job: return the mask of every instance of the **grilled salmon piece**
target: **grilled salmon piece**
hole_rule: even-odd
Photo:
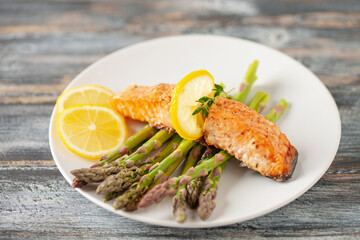
[[[119,111],[119,113],[125,117],[128,117],[136,120],[145,121],[149,123],[154,127],[163,129],[174,130],[171,122],[170,113],[171,98],[173,90],[176,85],[168,84],[159,84],[154,86],[142,86],[132,85],[128,87],[117,95],[113,97],[112,102],[113,107]]]
[[[204,123],[204,138],[208,145],[212,145],[225,150],[243,162],[246,166],[259,172],[263,175],[282,182],[291,176],[297,160],[297,154],[296,149],[292,146],[287,138],[274,123],[270,122],[266,118],[242,103],[222,97],[219,97],[217,101],[211,106],[209,114]],[[170,84],[160,84],[153,86],[130,86],[112,99],[112,104],[123,116],[142,121],[148,122],[155,127],[173,130],[170,115],[170,109],[172,92],[175,86]]]
[[[280,130],[277,125],[269,121],[262,115],[251,109],[241,102],[237,102],[220,96],[210,109],[209,114],[204,123],[204,139],[210,145],[223,149],[243,162],[246,166],[259,172],[263,175],[279,181],[284,181],[291,176],[297,160],[297,151],[290,143],[286,136]]]

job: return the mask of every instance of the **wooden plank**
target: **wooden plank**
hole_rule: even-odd
[[[0,173],[2,177],[0,181],[0,202],[8,202],[0,207],[2,215],[0,219],[1,232],[0,236],[5,236],[39,238],[45,237],[74,238],[82,236],[93,238],[117,238],[115,237],[150,239],[161,237],[169,239],[187,239],[191,237],[216,239],[221,238],[250,238],[283,237],[287,238],[294,237],[313,237],[319,239],[326,239],[339,236],[356,238],[360,236],[360,219],[358,214],[360,193],[360,183],[356,181],[360,176],[360,172],[351,174],[347,177],[335,178],[326,177],[321,180],[308,192],[292,203],[270,214],[244,223],[236,224],[221,228],[192,230],[188,229],[177,229],[157,227],[130,220],[111,213],[88,201],[68,185],[55,167],[50,166],[28,167],[0,167]]]
[[[0,105],[0,136],[1,140],[0,149],[0,161],[23,160],[47,160],[52,159],[49,149],[48,140],[48,128],[51,114],[53,107],[53,103],[50,105]]]

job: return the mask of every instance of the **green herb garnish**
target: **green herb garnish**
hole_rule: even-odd
[[[225,92],[223,86],[218,84],[214,84],[215,88],[213,89],[212,89],[215,93],[214,92],[214,97],[211,98],[206,96],[202,97],[199,100],[195,101],[201,103],[201,106],[196,109],[192,114],[193,115],[195,115],[201,112],[202,117],[207,117],[209,113],[209,109],[215,101],[220,95],[223,95],[228,98],[230,98],[232,97],[227,94],[233,90],[233,89],[228,92]]]

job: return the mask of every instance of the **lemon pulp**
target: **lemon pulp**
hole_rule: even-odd
[[[125,141],[127,137],[127,129],[124,118],[113,110],[109,108],[101,106],[85,105],[78,105],[66,109],[59,115],[57,125],[58,123],[58,128],[59,134],[66,147],[73,152],[85,158],[98,158],[113,151]]]
[[[59,97],[57,101],[57,108],[58,112],[62,112],[63,110],[72,106],[77,105],[89,104],[103,106],[107,107],[111,107],[110,103],[110,99],[114,94],[112,91],[104,87],[97,85],[82,85],[84,86],[74,87],[69,89],[63,92]]]

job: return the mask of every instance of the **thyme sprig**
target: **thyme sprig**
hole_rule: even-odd
[[[228,95],[232,90],[228,91],[230,92],[225,92],[223,86],[218,84],[214,84],[215,88],[211,90],[215,91],[214,92],[214,96],[212,98],[210,97],[205,96],[196,101],[197,102],[201,103],[201,105],[191,114],[194,115],[195,115],[201,112],[202,117],[207,117],[209,113],[209,109],[211,106],[220,95],[224,95],[224,96],[229,98],[232,97]]]

